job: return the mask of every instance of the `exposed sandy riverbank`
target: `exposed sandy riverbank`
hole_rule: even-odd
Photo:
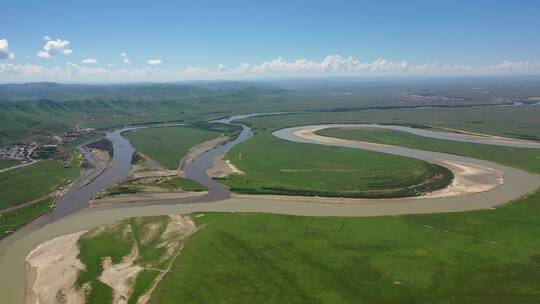
[[[221,178],[226,177],[232,174],[244,174],[244,172],[240,170],[229,161],[224,159],[225,155],[221,155],[215,159],[211,167],[206,171],[207,175],[213,178]]]
[[[199,192],[146,192],[134,194],[129,194],[106,197],[90,201],[89,206],[93,207],[105,205],[133,203],[146,202],[151,201],[155,202],[176,200],[189,198],[207,195],[209,193],[205,191]]]
[[[94,159],[103,170],[110,167],[111,158],[110,157],[108,152],[103,150],[91,148],[88,149],[88,150]]]
[[[524,140],[516,138],[513,138],[495,135],[473,132],[463,130],[444,127],[432,126],[433,128],[456,133],[468,135],[474,138],[483,139],[488,138],[493,139],[497,141],[511,143],[517,143],[524,142]]]
[[[433,161],[433,163],[443,166],[451,170],[454,176],[452,183],[448,187],[432,192],[418,198],[430,198],[445,197],[469,194],[488,191],[503,184],[504,182],[504,174],[497,170],[479,165],[462,163],[442,160]]]
[[[25,300],[26,304],[43,303],[84,303],[84,297],[81,291],[77,290],[74,286],[78,274],[80,270],[84,269],[84,266],[77,257],[79,253],[77,242],[80,236],[87,231],[79,232],[57,237],[38,246],[32,251],[28,255],[25,259],[27,263],[27,288]]]
[[[79,248],[77,244],[80,237],[89,231],[85,230],[51,239],[40,244],[26,256],[27,268],[27,289],[25,297],[25,303],[30,304],[66,303],[75,304],[84,304],[84,295],[85,285],[80,289],[75,286],[78,275],[85,267],[78,258]],[[148,267],[137,263],[137,258],[141,255],[136,242],[131,251],[117,264],[113,263],[111,257],[101,257],[103,270],[98,279],[113,290],[113,304],[126,304],[133,292],[136,277],[143,270]],[[144,304],[148,302],[156,286],[171,268],[172,264],[183,248],[185,239],[199,230],[189,216],[177,215],[170,215],[171,219],[160,237],[163,241],[160,246],[168,248],[161,259],[169,261],[167,265],[154,280],[145,294],[140,297],[137,303]],[[87,233],[97,236],[109,226],[100,226]],[[125,228],[131,230],[131,224]],[[160,270],[156,268],[147,268],[154,270]],[[128,234],[132,231],[123,231]]]
[[[174,170],[166,170],[165,169],[161,170],[139,171],[131,171],[129,177],[130,180],[140,179],[141,178],[162,177],[164,177],[183,176],[183,174],[180,174],[178,171]]]
[[[220,137],[204,142],[191,148],[185,156],[181,159],[178,171],[181,171],[185,165],[191,163],[195,159],[204,153],[213,149],[218,146],[223,144],[227,142],[230,138],[226,136],[220,136]]]

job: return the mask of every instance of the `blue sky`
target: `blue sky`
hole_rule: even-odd
[[[94,80],[120,80],[128,75],[158,80],[173,80],[185,78],[240,78],[245,77],[350,75],[467,73],[472,74],[523,73],[539,73],[540,66],[540,1],[263,1],[63,1],[34,1],[19,0],[2,4],[0,23],[0,76],[0,80],[38,80],[42,78]],[[49,56],[36,56],[50,40]],[[126,57],[130,64],[122,63]],[[244,69],[238,69],[244,63]]]

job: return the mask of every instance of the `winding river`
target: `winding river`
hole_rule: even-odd
[[[234,146],[248,139],[252,135],[251,128],[233,121],[255,116],[284,113],[262,113],[236,116],[214,121],[219,123],[236,124],[243,128],[236,139],[203,154],[184,167],[186,176],[207,186],[210,190],[207,195],[175,201],[151,202],[87,208],[88,202],[93,195],[111,185],[123,181],[128,175],[131,159],[134,149],[121,133],[136,129],[153,127],[176,126],[181,124],[163,124],[128,127],[109,132],[105,135],[113,142],[114,148],[113,162],[110,168],[97,168],[93,174],[85,174],[75,182],[73,186],[59,202],[53,212],[31,223],[0,242],[0,294],[4,303],[22,303],[24,295],[25,270],[24,258],[31,249],[44,240],[57,236],[113,222],[127,217],[149,215],[213,211],[234,212],[263,212],[281,214],[320,216],[371,216],[419,213],[452,212],[488,208],[507,202],[535,190],[540,184],[540,179],[536,176],[520,170],[481,160],[441,153],[398,147],[363,143],[339,144],[305,139],[294,135],[299,131],[314,127],[310,126],[288,128],[275,131],[274,135],[285,140],[316,144],[333,145],[370,150],[412,157],[428,161],[445,160],[474,164],[496,169],[504,173],[505,183],[490,191],[461,196],[423,199],[409,198],[398,199],[388,202],[377,200],[355,205],[310,203],[281,200],[239,199],[231,199],[228,189],[207,176],[206,171],[216,157],[226,152]],[[521,140],[508,140],[455,133],[434,132],[398,126],[376,125],[360,125],[365,126],[395,129],[423,136],[452,140],[527,148],[540,147],[540,143]],[[83,149],[82,152],[89,161],[93,161],[88,152]],[[326,125],[321,127],[352,126],[350,125]]]

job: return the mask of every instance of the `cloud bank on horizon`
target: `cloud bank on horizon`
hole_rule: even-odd
[[[442,1],[424,0],[407,1],[385,0],[337,0],[331,3],[321,0],[262,1],[231,0],[227,1],[209,0],[202,1],[164,0],[155,2],[120,0],[94,0],[91,5],[78,1],[59,0],[55,1],[18,0],[4,3],[0,20],[0,82],[50,81],[71,82],[173,81],[182,80],[369,76],[464,76],[540,74],[540,0],[519,1],[465,0]]]
[[[507,60],[489,65],[482,66],[460,65],[454,65],[432,62],[414,65],[405,60],[390,60],[380,57],[370,61],[364,61],[352,56],[342,56],[338,54],[330,54],[319,61],[302,58],[291,60],[286,60],[281,57],[257,63],[241,63],[234,67],[228,68],[222,63],[214,67],[200,66],[190,66],[182,69],[164,68],[158,67],[163,63],[163,59],[153,58],[146,60],[146,67],[132,68],[125,67],[132,63],[127,53],[120,53],[120,59],[124,66],[119,67],[115,64],[111,63],[96,66],[101,60],[91,57],[80,60],[82,65],[69,61],[52,66],[47,66],[39,64],[11,63],[16,55],[11,51],[8,39],[0,39],[0,82],[61,81],[69,82],[102,81],[120,82],[125,81],[167,81],[229,79],[247,79],[289,77],[328,77],[337,76],[341,77],[372,76],[479,76],[502,75],[523,75],[540,74],[540,63],[536,62]],[[70,46],[70,41],[45,36],[43,48],[37,53],[36,57],[48,61],[56,57],[73,55],[74,51]]]

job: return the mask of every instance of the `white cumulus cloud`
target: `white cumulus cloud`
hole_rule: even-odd
[[[226,66],[222,64],[218,64],[217,69],[218,72],[223,72],[227,70]]]
[[[506,60],[501,63],[494,66],[492,66],[496,69],[502,70],[519,71],[526,71],[532,69],[540,69],[540,63],[524,61],[518,61]]]
[[[299,74],[303,74],[324,73],[322,74],[335,73],[374,72],[398,72],[406,70],[409,66],[408,61],[390,61],[382,58],[378,58],[371,62],[362,61],[353,57],[343,57],[339,55],[328,55],[321,61],[315,61],[304,59],[298,59],[291,61],[287,61],[280,57],[276,59],[265,61],[257,65],[251,66],[245,65],[238,67],[245,72],[247,70],[258,74],[273,73]]]
[[[128,57],[127,53],[121,53],[120,56],[122,58],[122,62],[125,64],[130,64],[131,62],[129,58]]]
[[[58,39],[53,39],[48,36],[44,36],[45,43],[43,48],[37,55],[38,57],[46,59],[60,55],[71,55],[73,52],[73,50],[69,48],[70,41]]]
[[[146,62],[150,65],[158,65],[162,63],[163,62],[159,59],[151,59]]]
[[[9,44],[7,40],[5,39],[0,39],[0,60],[5,59],[12,59],[16,56],[9,50]]]
[[[84,64],[97,64],[98,62],[98,60],[94,58],[87,58],[81,61]]]

